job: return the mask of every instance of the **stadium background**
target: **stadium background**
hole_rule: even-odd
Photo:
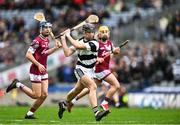
[[[115,71],[119,81],[126,89],[126,95],[122,98],[121,106],[135,107],[172,108],[180,108],[180,22],[180,1],[176,0],[93,0],[73,0],[69,1],[63,0],[0,0],[0,105],[19,105],[19,106],[32,104],[32,100],[19,91],[13,91],[12,93],[4,95],[3,91],[12,80],[16,77],[30,85],[28,77],[28,68],[30,64],[25,57],[26,50],[33,39],[39,32],[38,29],[38,22],[33,19],[33,14],[40,11],[45,13],[47,20],[53,23],[53,31],[56,35],[67,28],[72,27],[87,18],[88,15],[93,14],[97,14],[100,19],[100,25],[106,25],[110,27],[111,31],[111,39],[114,40],[114,44],[118,45],[123,41],[129,39],[130,43],[122,49],[121,55],[113,58],[112,63],[112,67]],[[61,49],[49,57],[48,63],[50,87],[49,88],[49,96],[44,105],[56,105],[59,100],[64,99],[67,93],[73,86],[76,81],[73,72],[76,60],[76,55],[66,58],[64,56]],[[79,105],[89,105],[86,97],[78,102]],[[80,32],[73,32],[73,36],[77,37]],[[97,90],[100,92],[101,88]]]

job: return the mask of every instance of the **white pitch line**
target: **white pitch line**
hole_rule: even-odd
[[[59,123],[61,121],[57,121],[51,120],[50,122],[54,123],[57,122]]]
[[[24,120],[20,120],[16,119],[18,120],[11,120],[13,121],[22,122]]]

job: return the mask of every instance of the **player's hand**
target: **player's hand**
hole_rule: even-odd
[[[38,64],[38,68],[40,72],[41,73],[45,73],[46,72],[46,68],[41,64]]]
[[[64,45],[66,41],[66,37],[64,33],[61,37],[61,41],[62,45]]]
[[[61,36],[65,35],[66,31],[66,30],[60,33]]]
[[[120,54],[120,48],[118,47],[116,47],[113,52],[113,54],[114,54],[117,55],[115,54]]]
[[[61,41],[64,41],[66,37],[65,34],[65,32],[61,37]]]
[[[59,40],[55,39],[55,46],[54,44],[55,49],[57,49],[61,47],[62,46]]]
[[[52,28],[48,28],[48,31],[49,33],[52,32]]]
[[[100,58],[98,57],[96,61],[96,64],[102,63],[104,60],[104,58]]]
[[[66,37],[69,37],[70,35],[70,29],[67,29],[65,32]]]

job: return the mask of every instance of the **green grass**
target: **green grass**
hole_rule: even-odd
[[[146,108],[145,109],[135,108],[121,108],[117,109],[115,108],[111,108],[111,112],[107,117],[103,118],[100,122],[96,122],[90,107],[75,107],[72,112],[73,113],[69,113],[65,112],[64,115],[63,119],[58,119],[57,115],[58,107],[41,107],[35,114],[38,119],[32,120],[28,120],[24,119],[24,116],[29,107],[24,107],[10,106],[8,107],[0,107],[0,125],[7,124],[32,124],[36,125],[43,124],[48,124],[48,125],[52,124],[57,125],[61,125],[66,124],[66,125],[70,124],[77,125],[95,124],[99,125],[104,124],[108,125],[113,124],[134,124],[132,125],[139,124],[141,125],[146,124],[168,124],[166,125],[173,124],[180,124],[180,109],[158,109],[158,110]]]

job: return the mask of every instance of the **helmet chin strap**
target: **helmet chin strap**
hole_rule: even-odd
[[[40,34],[42,34],[42,27],[40,27]]]

